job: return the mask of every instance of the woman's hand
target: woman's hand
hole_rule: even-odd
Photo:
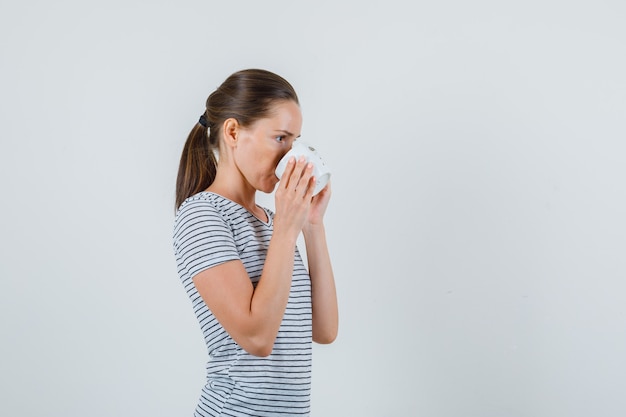
[[[312,196],[314,190],[313,165],[307,162],[305,158],[301,157],[297,162],[293,157],[288,162],[284,173],[275,194],[276,214],[274,220],[274,234],[286,233],[291,238],[295,240],[310,217],[310,211],[314,200]]]
[[[330,182],[317,194],[313,198],[312,196],[311,207],[308,214],[307,224],[304,226],[314,226],[322,224],[324,215],[328,206],[331,195],[331,187]]]

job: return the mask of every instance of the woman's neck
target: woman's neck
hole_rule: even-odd
[[[259,209],[256,204],[256,190],[240,176],[234,175],[230,173],[225,173],[218,168],[215,179],[211,185],[206,190],[220,195],[242,206],[252,213],[254,214],[258,214]]]

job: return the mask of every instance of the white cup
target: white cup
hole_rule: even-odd
[[[327,184],[330,180],[331,174],[330,170],[314,147],[304,142],[296,141],[292,146],[291,150],[289,150],[279,162],[275,171],[276,176],[280,179],[284,172],[288,162],[291,157],[295,157],[297,162],[300,156],[305,156],[306,160],[314,165],[313,171],[313,175],[316,179],[316,182],[313,194],[314,195],[318,194]]]

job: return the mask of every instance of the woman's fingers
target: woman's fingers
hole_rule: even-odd
[[[308,163],[304,168],[302,173],[297,184],[296,189],[295,188],[296,193],[300,194],[304,197],[310,190],[311,192],[309,197],[312,197],[312,187],[311,183],[314,178],[312,177],[313,169],[313,164]]]
[[[280,180],[280,186],[285,189],[289,185],[290,179],[292,175],[295,168],[296,162],[296,161],[295,157],[291,157],[288,161],[282,176]]]
[[[310,202],[312,201],[313,195],[315,188],[316,180],[314,176],[310,175],[309,174],[308,184],[307,182],[306,188],[306,192],[304,196],[305,200]],[[313,165],[309,164],[310,165],[307,169],[312,175],[313,169]]]
[[[291,158],[288,163],[281,181],[283,182],[282,186],[285,190],[289,190],[293,192],[300,192],[304,196],[308,190],[313,170],[313,165],[307,161],[304,157],[299,158],[296,162],[295,158]]]
[[[313,171],[313,166],[307,162],[305,158],[298,159],[292,158],[288,163],[275,196],[276,206],[276,214],[274,220],[275,229],[287,230],[291,233],[298,234],[302,229],[307,218],[312,202],[312,195],[314,190],[315,180],[312,175]]]

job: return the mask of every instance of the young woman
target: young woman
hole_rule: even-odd
[[[176,213],[174,229],[174,248],[179,274],[200,324],[208,350],[207,377],[194,416],[246,416],[309,415],[312,341],[329,344],[336,338],[338,329],[338,312],[334,278],[327,246],[323,219],[331,194],[330,185],[314,197],[312,168],[305,160],[290,160],[281,181],[273,174],[276,166],[300,134],[302,119],[297,96],[292,86],[280,76],[264,70],[245,70],[233,74],[208,97],[205,112],[189,135],[182,153],[176,187]],[[277,187],[275,194],[275,213],[256,204],[255,195],[257,190],[269,193]],[[296,246],[296,240],[302,231],[305,241],[308,264],[308,273]]]

